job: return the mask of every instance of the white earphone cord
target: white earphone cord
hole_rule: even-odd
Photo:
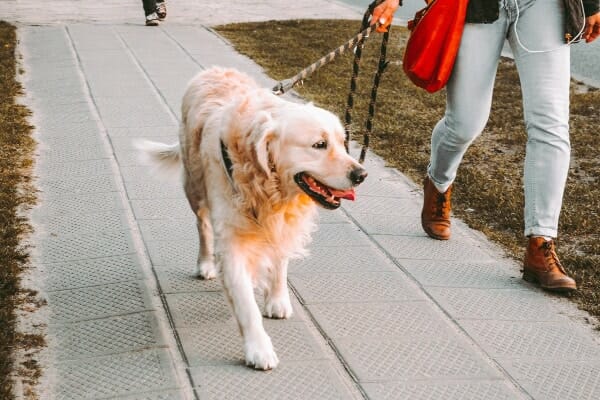
[[[523,45],[519,37],[517,30],[517,26],[519,19],[520,14],[518,0],[514,0],[516,8],[516,16],[514,24],[513,29],[515,36],[517,42],[521,48],[530,53],[538,53],[551,52],[559,49],[565,46],[569,46],[570,45],[581,38],[585,29],[585,25],[586,21],[584,16],[582,27],[578,34],[570,40],[565,44],[553,49],[545,50],[532,50]],[[583,11],[584,10],[583,1],[584,0],[579,0],[581,5]]]

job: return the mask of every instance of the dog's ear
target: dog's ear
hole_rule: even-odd
[[[269,152],[269,144],[276,135],[275,130],[275,124],[270,114],[264,111],[260,111],[257,115],[254,122],[251,134],[251,139],[256,157],[258,163],[268,176],[270,176],[272,168]]]

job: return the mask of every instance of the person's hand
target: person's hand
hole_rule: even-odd
[[[583,35],[584,40],[585,38],[586,43],[590,43],[600,36],[600,12],[586,18],[586,22],[585,29]]]
[[[375,22],[379,22],[380,24],[376,30],[382,33],[387,31],[392,21],[395,12],[399,6],[401,0],[385,0],[380,4],[374,8],[372,15],[371,21]]]

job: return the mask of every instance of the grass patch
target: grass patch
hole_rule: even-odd
[[[15,27],[0,20],[0,399],[13,399],[13,370],[17,372],[25,383],[33,383],[40,374],[35,361],[31,356],[31,350],[43,345],[43,337],[16,332],[16,310],[23,310],[26,304],[33,302],[37,293],[20,289],[20,276],[28,264],[28,251],[21,243],[24,237],[31,231],[22,211],[34,204],[34,192],[30,184],[31,177],[32,155],[34,142],[30,135],[32,127],[26,122],[30,112],[23,106],[16,103],[22,89],[17,80],[16,46],[17,42]],[[17,350],[24,350],[26,358],[21,365],[14,365],[14,355]]]
[[[469,149],[460,168],[453,195],[454,214],[504,247],[508,253],[520,260],[523,256],[525,241],[523,237],[523,210],[524,204],[522,175],[526,137],[523,120],[519,79],[512,60],[502,60],[499,67],[490,120],[483,134]],[[600,105],[600,91],[588,90],[582,93],[581,86],[573,81],[571,97],[571,128],[572,158],[559,229],[558,252],[564,264],[577,281],[581,289],[571,298],[593,315],[600,316],[600,186],[600,143],[597,139]],[[415,87],[405,76],[400,65],[406,34],[406,29],[394,27],[388,51],[389,65],[380,84],[371,148],[391,165],[417,182],[421,182],[429,160],[431,130],[444,113],[445,91],[431,95]],[[233,43],[237,50],[255,60],[269,75],[278,80],[290,77],[354,35],[360,27],[360,22],[331,20],[323,21],[307,20],[303,21],[271,21],[264,23],[233,24],[217,27],[217,31]],[[348,54],[319,70],[296,90],[300,95],[337,114],[343,119],[351,72],[352,55]],[[353,116],[354,121],[365,121],[372,78],[379,55],[380,35],[374,35],[367,43],[364,51]],[[357,123],[353,128],[357,140],[361,141],[363,126]]]

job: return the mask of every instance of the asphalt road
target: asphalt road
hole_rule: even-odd
[[[572,46],[571,57],[571,70],[574,78],[596,87],[600,87],[600,38],[591,44],[580,43]],[[395,15],[395,21],[405,24],[407,20],[411,19],[417,10],[424,7],[424,0],[403,0],[403,4],[398,10]],[[359,9],[365,10],[372,0],[339,0],[345,3],[355,6]]]

